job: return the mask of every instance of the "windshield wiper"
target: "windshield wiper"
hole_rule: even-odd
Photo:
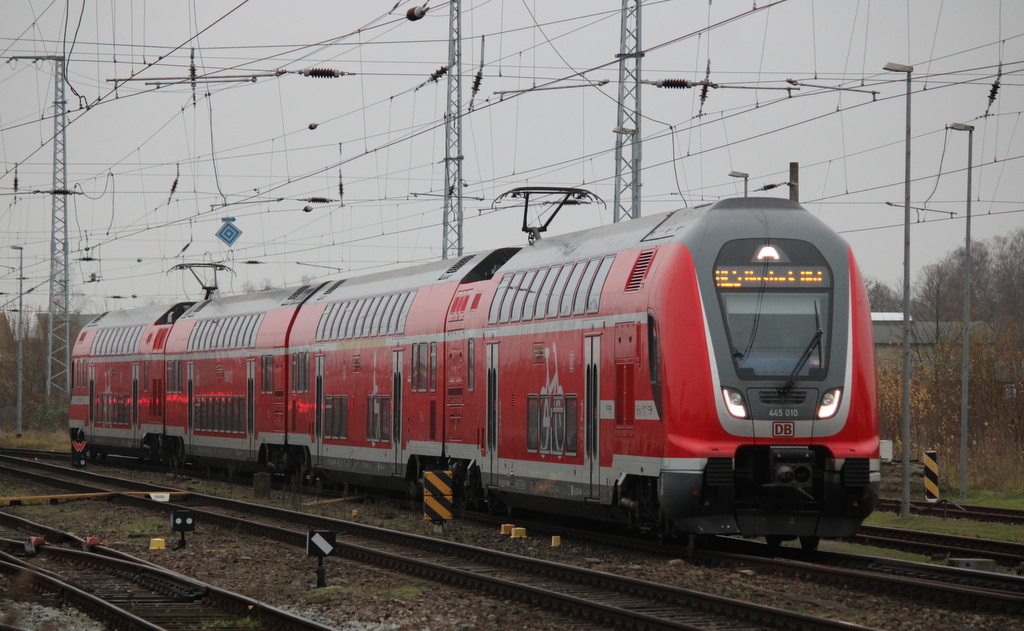
[[[815,347],[819,345],[823,334],[822,328],[817,328],[816,332],[809,344],[804,351],[794,369],[786,382],[779,391],[782,396],[786,396],[794,384],[798,374],[809,359]]]

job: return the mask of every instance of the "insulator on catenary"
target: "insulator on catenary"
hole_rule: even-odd
[[[675,89],[692,88],[694,83],[685,79],[664,79],[662,80],[658,80],[654,82],[655,86],[663,88]]]
[[[449,67],[447,66],[443,66],[430,75],[429,81],[436,81],[448,73]]]
[[[408,10],[406,14],[407,19],[411,21],[416,21],[424,17],[428,9],[424,6],[420,7],[413,7]]]
[[[309,68],[298,72],[304,76],[316,78],[337,78],[349,73],[346,73],[336,69],[324,68]]]
[[[331,203],[334,201],[326,197],[313,196],[315,197],[304,198],[299,201],[306,201],[304,202],[323,204]]]

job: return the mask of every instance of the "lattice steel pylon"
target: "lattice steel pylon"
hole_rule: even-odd
[[[66,393],[70,393],[70,340],[69,294],[69,247],[67,235],[67,199],[66,136],[65,57],[55,57],[54,140],[51,240],[51,259],[48,327],[48,346],[49,356],[47,372],[47,395],[50,396],[55,388]]]
[[[641,147],[641,62],[643,55],[641,44],[641,0],[623,0],[622,6],[618,81],[619,85],[617,123],[616,127],[614,199],[613,204],[613,220],[618,223],[622,218],[630,219],[639,218],[641,214],[640,201]]]
[[[462,126],[461,109],[461,0],[452,0],[449,5],[450,13],[450,30],[448,76],[447,86],[448,98],[445,120],[445,135],[446,141],[445,164],[446,177],[444,199],[443,247],[442,258],[461,257],[463,252],[463,233],[462,154],[461,131]]]
[[[66,123],[65,75],[66,63],[64,56],[11,56],[11,60],[53,61],[55,65],[54,72],[54,116],[52,205],[49,298],[47,322],[47,342],[48,352],[46,393],[49,398],[55,388],[65,393],[70,393],[70,363],[69,270],[68,266],[69,250],[67,235],[67,197],[70,193],[67,187],[66,148]]]

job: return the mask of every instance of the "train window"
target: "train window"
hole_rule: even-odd
[[[380,438],[382,442],[390,442],[391,419],[390,412],[391,408],[390,403],[390,397],[386,395],[378,396],[380,419]]]
[[[588,263],[578,286],[573,303],[573,315],[582,315],[585,311],[589,294],[590,288],[600,264],[600,259],[591,259]]]
[[[509,274],[505,274],[499,283],[491,303],[489,312],[488,321],[491,325],[497,323],[501,305],[507,289],[512,278]]]
[[[587,302],[586,313],[593,314],[599,312],[601,294],[606,280],[612,264],[614,260],[614,256],[608,256],[601,260],[600,267],[591,286]]]
[[[552,396],[551,417],[551,452],[561,454],[564,449],[565,425],[565,418],[564,397],[560,393]]]
[[[475,381],[474,339],[470,338],[468,341],[467,362],[467,385],[469,393],[474,391]]]
[[[550,395],[543,393],[540,397],[540,412],[539,435],[539,448],[541,453],[547,453],[549,450],[549,444],[550,436],[549,436],[551,417]]]
[[[248,340],[247,348],[254,348],[257,343],[258,332],[264,316],[261,314],[253,315]]]
[[[225,328],[226,328],[223,344],[220,348],[237,348],[238,336],[238,330],[241,318],[237,316],[234,316],[227,319]]]
[[[547,268],[543,268],[537,271],[530,286],[527,291],[523,306],[522,321],[529,321],[533,319],[538,296],[547,274]]]
[[[578,399],[576,394],[565,395],[565,453],[568,455],[576,455],[578,448],[578,426],[579,422],[578,413]]]
[[[328,395],[325,399],[325,415],[326,419],[325,428],[325,434],[328,438],[343,439],[347,439],[348,409],[348,395]]]
[[[273,355],[263,355],[261,358],[261,394],[273,394]]]
[[[511,308],[519,286],[524,276],[524,272],[516,272],[513,277],[502,300],[499,320],[502,324],[510,321]]]
[[[577,288],[584,273],[587,263],[583,261],[579,261],[575,266],[564,291],[561,295],[561,306],[559,316],[568,316],[572,314],[573,301],[576,293]]]
[[[537,273],[536,269],[526,272],[521,282],[515,297],[513,304],[511,318],[511,322],[517,322],[523,319],[524,305],[525,299],[530,293],[530,289]]]
[[[428,358],[427,343],[413,344],[413,391],[424,392],[427,390],[427,382],[428,378],[427,367]]]
[[[382,300],[382,296],[376,296],[371,302],[362,321],[360,337],[366,337],[370,335],[373,321],[376,317],[376,313],[379,309]]]
[[[315,336],[316,341],[324,341],[324,332],[327,327],[329,322],[336,313],[336,304],[328,304],[323,311],[319,320]]]
[[[402,308],[401,314],[399,319],[397,332],[399,335],[404,334],[407,317],[409,313],[417,291],[413,290],[409,294]]]
[[[540,416],[539,397],[535,394],[529,394],[527,401],[527,450],[533,452],[537,452],[539,445],[539,422]]]
[[[382,322],[383,322],[385,334],[388,320],[387,315],[389,315],[396,296],[392,294],[383,297],[380,307],[374,317],[369,336],[374,337],[380,335]]]
[[[359,317],[369,299],[363,298],[357,301],[353,309],[353,312],[347,324],[344,339],[351,339],[358,326]]]
[[[551,293],[547,306],[547,317],[552,318],[558,316],[561,297],[573,268],[573,264],[569,263],[562,266],[559,272]]]
[[[437,388],[437,342],[430,342],[430,362],[429,385],[430,392],[435,392]]]
[[[344,317],[348,303],[346,302],[332,304],[332,312],[328,322],[325,324],[324,335],[324,340],[333,340],[338,339],[338,333],[339,327]]]
[[[335,324],[331,334],[331,339],[337,340],[343,338],[349,321],[354,310],[355,305],[355,301],[345,301],[343,308],[343,313],[342,315]]]
[[[386,323],[382,322],[382,334],[390,335],[394,335],[397,331],[398,320],[408,293],[404,292],[396,295],[395,300],[389,309],[388,315],[385,317]]]

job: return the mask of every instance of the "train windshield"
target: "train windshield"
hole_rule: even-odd
[[[814,246],[802,241],[787,239],[740,239],[725,244],[716,260],[714,278],[730,346],[730,353],[738,376],[743,379],[785,379],[789,378],[820,379],[826,375],[831,336],[832,274],[824,258]]]

